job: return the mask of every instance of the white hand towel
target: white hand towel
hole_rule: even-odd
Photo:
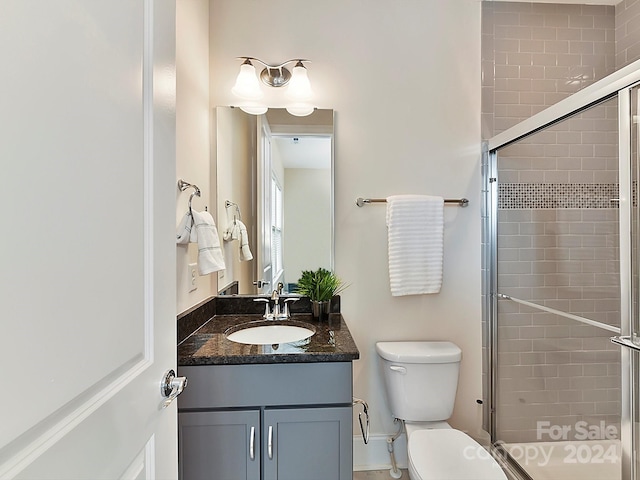
[[[239,255],[240,261],[248,261],[253,259],[253,256],[250,250],[248,242],[248,235],[246,227],[241,221],[238,221],[240,234],[239,238],[240,242],[240,253]]]
[[[439,293],[442,283],[443,259],[444,203],[443,197],[415,195],[399,195],[387,197],[387,215],[389,270],[391,292],[394,296]]]
[[[225,269],[225,265],[215,224],[213,218],[208,211],[198,212],[193,209],[194,229],[197,235],[198,251],[198,266],[200,275],[204,275]]]
[[[248,261],[254,259],[248,244],[248,235],[246,227],[242,221],[235,219],[226,229],[223,236],[224,241],[230,242],[235,240],[239,240],[239,261]]]
[[[187,211],[181,221],[177,229],[176,240],[176,244],[188,244],[191,240],[193,220],[190,213]],[[195,231],[192,232],[195,234]]]
[[[239,239],[240,235],[240,230],[237,221],[233,221],[235,222],[230,223],[225,231],[223,235],[223,240],[229,242]]]

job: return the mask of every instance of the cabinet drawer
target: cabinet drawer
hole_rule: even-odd
[[[178,399],[179,409],[301,405],[352,404],[352,362],[326,362],[328,363],[227,365],[191,366],[180,367],[178,375],[188,377],[188,385]]]

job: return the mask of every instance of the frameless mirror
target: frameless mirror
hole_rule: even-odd
[[[319,109],[307,117],[292,116],[284,109],[269,109],[265,115],[254,116],[232,107],[216,107],[216,147],[217,218],[227,268],[218,274],[219,292],[224,293],[255,294],[268,293],[282,284],[286,293],[292,291],[303,270],[314,270],[320,267],[333,269],[333,141],[334,111],[329,109]]]

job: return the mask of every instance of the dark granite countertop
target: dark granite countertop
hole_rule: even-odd
[[[224,334],[226,330],[241,323],[264,320],[260,314],[233,314],[215,315],[178,344],[178,366],[215,365],[276,363],[336,362],[351,361],[359,358],[359,352],[341,313],[331,313],[327,321],[323,322],[314,321],[310,313],[291,314],[290,321],[294,323],[303,322],[311,326],[316,333],[307,339],[295,342],[272,345],[251,345],[238,343],[228,340]],[[287,320],[275,321],[287,324]]]

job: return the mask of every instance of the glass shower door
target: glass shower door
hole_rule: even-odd
[[[640,456],[635,452],[640,444],[640,384],[638,380],[640,373],[640,283],[638,274],[640,269],[640,211],[638,207],[638,188],[640,177],[640,116],[640,87],[636,86],[620,92],[620,127],[621,135],[619,156],[621,174],[624,170],[627,177],[621,179],[620,197],[621,217],[621,250],[627,252],[629,258],[621,263],[621,282],[630,286],[625,290],[629,292],[622,302],[623,310],[620,335],[615,336],[610,339],[621,347],[622,403],[621,433],[623,438],[632,439],[622,443],[622,477],[636,480],[640,478]]]
[[[629,479],[621,474],[620,449],[622,387],[620,349],[609,341],[611,336],[621,334],[621,302],[619,222],[618,97],[612,97],[497,150],[497,292],[495,409],[493,438],[530,478]]]

